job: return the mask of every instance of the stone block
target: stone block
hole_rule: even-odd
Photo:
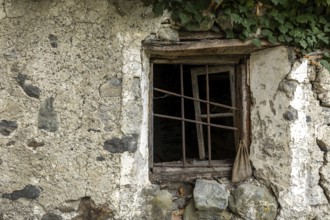
[[[16,122],[14,121],[3,120],[1,121],[0,122],[0,133],[5,136],[9,136],[12,132],[16,130],[17,128],[18,127]]]
[[[41,192],[41,190],[39,187],[32,185],[28,184],[30,185],[26,185],[23,189],[19,190],[16,190],[10,193],[4,193],[2,196],[2,198],[4,198],[15,201],[16,200],[22,198],[31,199],[35,199],[39,197]]]
[[[326,125],[325,125],[318,128],[317,138],[317,142],[321,150],[327,152],[330,150],[330,127]]]
[[[152,211],[153,219],[171,220],[172,218],[172,209],[173,205],[172,200],[172,194],[165,190],[160,190],[152,200],[151,202],[152,206]]]
[[[131,153],[136,151],[137,147],[137,135],[132,135],[134,136],[128,136],[121,138],[115,138],[108,140],[105,141],[104,144],[103,148],[108,151],[112,153],[122,153],[126,151],[131,152]]]
[[[270,193],[267,189],[263,187],[259,187],[251,184],[242,184],[235,190],[231,194],[229,198],[229,208],[230,210],[244,219],[255,220],[273,220],[276,218],[278,205],[276,200]]]
[[[54,99],[52,96],[51,98],[47,98],[42,104],[39,110],[38,123],[38,128],[41,129],[51,132],[55,132],[58,128],[58,124],[57,113],[56,113],[53,105]]]
[[[195,205],[198,210],[212,211],[221,211],[225,209],[228,205],[228,200],[229,194],[226,190],[224,186],[213,180],[212,181],[208,180],[204,180],[198,179],[196,182],[195,187],[193,192],[193,196],[195,201]]]

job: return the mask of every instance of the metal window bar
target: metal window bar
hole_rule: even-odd
[[[212,124],[210,119],[213,117],[235,117],[235,112],[238,109],[234,106],[230,106],[214,102],[210,102],[209,91],[209,76],[208,65],[206,65],[206,100],[201,99],[187,96],[184,95],[183,70],[183,66],[184,65],[180,64],[180,78],[181,94],[179,94],[169,91],[154,87],[153,90],[156,91],[171,95],[176,96],[181,98],[181,117],[170,116],[168,115],[158,114],[153,112],[153,117],[166,118],[164,119],[178,120],[182,122],[182,160],[181,167],[199,167],[195,165],[191,165],[187,164],[186,157],[186,153],[185,130],[185,122],[188,122],[207,126],[207,130],[208,140],[207,142],[208,146],[208,167],[212,167],[211,142],[211,127],[226,129],[236,131],[238,131],[238,128],[233,126],[227,126],[215,124]],[[202,118],[206,118],[208,122],[204,122],[199,120],[194,120],[185,118],[185,112],[184,103],[185,99],[196,101],[200,103],[206,103],[207,107],[207,113],[199,116]],[[219,113],[214,115],[210,114],[210,105],[212,105],[232,110],[232,113]],[[164,161],[161,165],[157,164],[153,164],[156,166],[170,166],[168,167],[174,166],[173,163],[168,164]],[[174,165],[178,167],[178,164]]]

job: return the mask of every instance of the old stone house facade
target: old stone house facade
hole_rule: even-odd
[[[250,157],[254,176],[242,183],[233,183],[227,178],[209,178],[197,177],[198,181],[192,180],[173,183],[162,183],[151,181],[149,139],[152,128],[150,122],[151,58],[157,57],[157,51],[142,43],[150,40],[156,42],[167,36],[170,31],[163,23],[168,17],[155,17],[150,8],[137,1],[103,0],[0,0],[0,216],[0,220],[99,219],[266,219],[330,219],[330,174],[329,170],[330,128],[330,83],[329,72],[319,66],[311,65],[310,59],[297,57],[292,49],[273,45],[258,49],[247,43],[241,43],[235,46],[218,39],[207,41],[201,49],[193,42],[184,48],[191,54],[187,62],[206,49],[213,49],[211,54],[226,57],[231,49],[240,48],[238,54],[248,55],[247,69],[249,73],[246,80],[251,104],[249,109]],[[215,195],[215,205],[204,205]],[[172,43],[163,39],[168,46]],[[160,42],[161,48],[167,48]]]

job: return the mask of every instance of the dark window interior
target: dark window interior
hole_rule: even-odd
[[[182,125],[181,121],[164,118],[153,117],[153,157],[155,163],[164,162],[178,161],[182,160]],[[211,127],[211,150],[212,160],[235,159],[235,144],[234,131],[226,129]],[[153,64],[153,87],[158,88],[179,94],[181,93],[180,74],[180,65],[174,64]],[[209,75],[209,87],[210,101],[227,105],[232,105],[231,100],[231,95],[229,73],[215,73]],[[153,93],[153,112],[159,114],[181,117],[181,98],[175,96],[155,91]],[[199,157],[196,124],[189,122],[185,122],[186,159],[198,160]],[[183,65],[183,79],[184,95],[192,98],[192,85],[190,68],[203,67],[206,66],[187,65]],[[184,110],[185,118],[195,120],[194,101],[185,99],[184,104],[185,112]],[[199,93],[200,99],[206,100],[206,75],[198,75],[198,81]],[[233,126],[233,117],[224,117],[220,118],[211,118],[211,123],[229,126]],[[210,113],[227,113],[228,109],[210,105]],[[208,160],[208,149],[207,138],[204,139],[206,155],[205,160]],[[206,104],[200,104],[202,114],[206,114]],[[203,129],[204,137],[207,136],[207,126],[203,125]],[[206,118],[202,121],[206,121]]]

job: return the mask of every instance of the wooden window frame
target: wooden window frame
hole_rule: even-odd
[[[153,182],[176,182],[180,181],[187,182],[192,181],[197,178],[231,177],[231,175],[233,160],[226,160],[196,161],[188,166],[178,162],[172,162],[154,163],[153,158],[153,131],[153,98],[152,94],[154,89],[153,84],[153,64],[160,64],[207,65],[218,66],[218,69],[227,70],[231,71],[231,77],[235,77],[237,81],[240,80],[240,83],[236,82],[234,90],[238,111],[238,116],[234,116],[238,130],[235,140],[237,142],[236,149],[237,150],[239,140],[245,139],[246,143],[250,143],[249,126],[250,126],[249,107],[248,71],[249,63],[249,56],[242,55],[229,57],[219,56],[215,56],[191,57],[191,59],[178,57],[175,59],[168,60],[167,58],[163,59],[159,57],[155,58],[151,57],[150,60],[149,87],[150,85],[149,100],[149,157],[150,179]],[[234,75],[232,69],[235,68],[236,73]],[[212,71],[210,72],[216,72],[217,70]]]
[[[147,38],[142,42],[142,46],[145,53],[149,58],[150,63],[163,64],[168,64],[207,65],[239,65],[240,59],[244,59],[244,67],[238,66],[244,74],[235,78],[243,81],[242,88],[237,88],[237,94],[241,94],[242,102],[236,107],[244,109],[240,114],[241,131],[239,135],[239,139],[244,139],[249,149],[250,145],[250,94],[249,83],[250,79],[249,75],[249,54],[260,51],[265,49],[279,46],[279,44],[274,44],[270,43],[266,40],[261,40],[260,46],[256,47],[251,40],[243,41],[236,39],[225,39],[220,35],[216,33],[209,33],[205,32],[201,33],[185,33],[179,32],[180,37],[180,41],[173,42],[163,41],[152,38]],[[224,161],[216,167],[212,167],[204,166],[203,169],[198,169],[187,167],[183,169],[174,165],[171,167],[157,167],[157,170],[153,166],[153,155],[152,136],[149,131],[149,155],[150,179],[153,182],[173,182],[192,181],[197,178],[230,177],[233,163],[233,161]],[[152,101],[150,96],[149,99],[150,103],[149,108],[149,130],[153,132]],[[153,88],[152,69],[149,73],[150,79],[150,88],[149,96]]]

